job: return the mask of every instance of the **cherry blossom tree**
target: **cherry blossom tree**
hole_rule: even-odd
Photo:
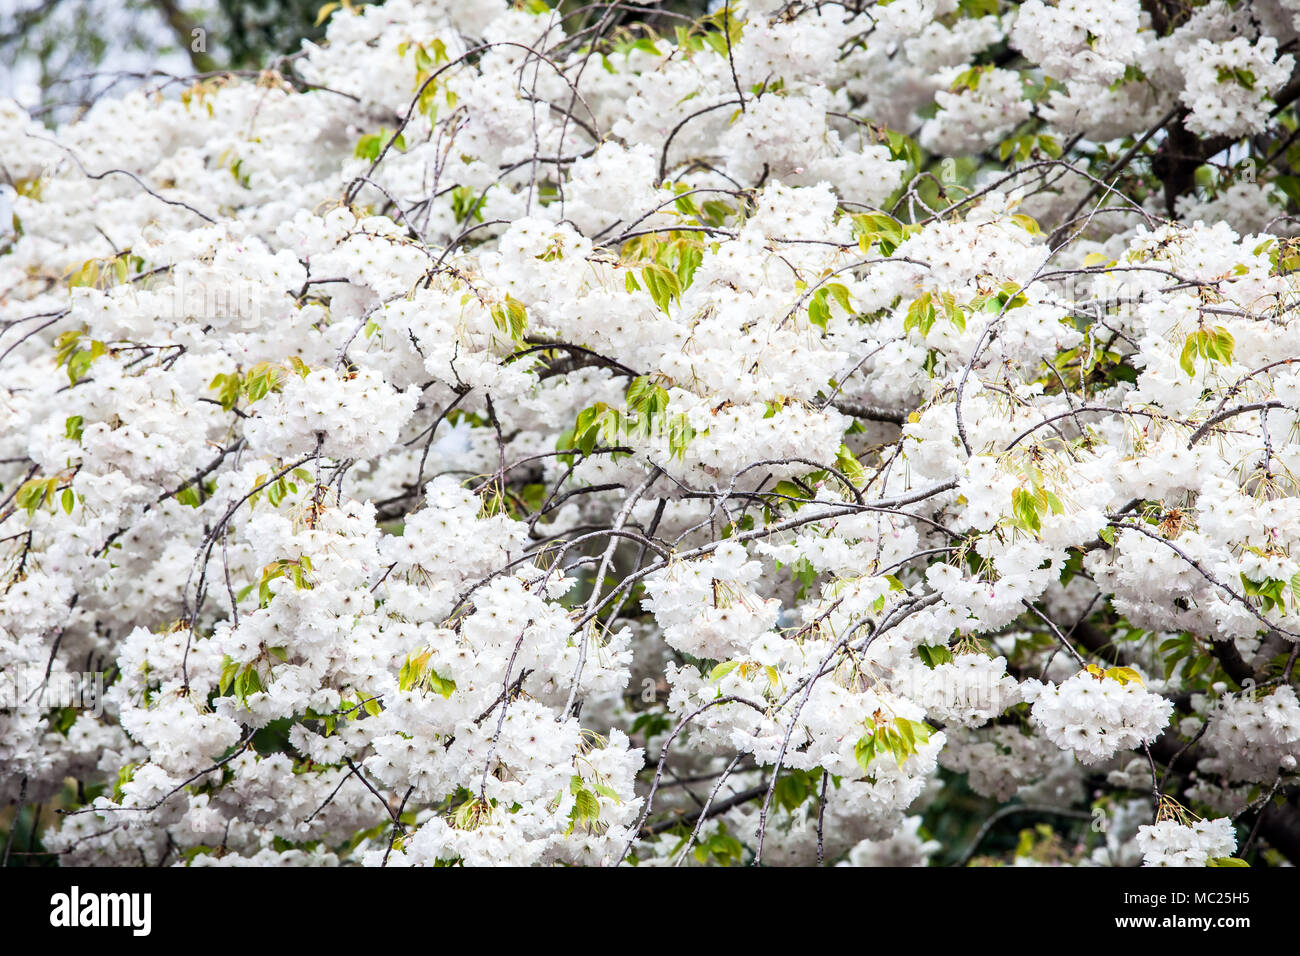
[[[260,71],[152,79],[55,129],[0,103],[0,160],[12,218],[0,261],[0,795],[29,824],[3,856],[115,865],[890,864],[993,862],[1202,865],[1300,863],[1300,702],[1300,287],[1293,212],[1300,197],[1300,1],[905,0],[829,3],[728,0],[698,19],[652,4],[391,0],[379,6],[328,5],[326,38]],[[986,810],[959,840],[945,826],[960,791]],[[1013,855],[986,838],[1025,821],[1042,824]]]

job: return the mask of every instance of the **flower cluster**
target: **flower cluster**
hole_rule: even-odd
[[[1201,135],[1240,135],[1256,128],[1266,120],[1270,104],[1268,92],[1286,81],[1294,65],[1294,59],[1289,53],[1278,57],[1276,38],[1266,36],[1256,43],[1239,36],[1225,42],[1216,43],[1203,39],[1179,55],[1177,63],[1185,71],[1186,83],[1180,99],[1191,111],[1188,120],[1188,128]]]
[[[1142,852],[1144,866],[1205,866],[1209,859],[1232,856],[1238,844],[1231,819],[1217,818],[1187,824],[1171,819],[1139,827],[1135,839]]]
[[[1294,770],[1300,755],[1300,705],[1292,688],[1286,685],[1259,699],[1248,696],[1227,698],[1210,718],[1203,740],[1214,756],[1201,761],[1202,770],[1212,774],[1223,774],[1235,780],[1267,782],[1275,779],[1280,770]]]
[[[1122,680],[1094,674],[1084,670],[1059,685],[1049,684],[1042,688],[1033,703],[1032,715],[1047,737],[1063,749],[1071,750],[1084,763],[1098,763],[1123,750],[1134,748],[1155,739],[1167,724],[1174,705],[1168,699],[1146,690],[1139,680]]]
[[[1038,0],[1029,0],[1018,8],[1011,40],[1021,52],[1041,66],[1047,75],[1063,80],[1079,80],[1098,86],[1105,86],[1122,77],[1126,67],[1138,62],[1146,44],[1146,38],[1140,30],[1141,9],[1137,0],[1107,3],[1100,3],[1095,0],[1064,0],[1052,7]]]

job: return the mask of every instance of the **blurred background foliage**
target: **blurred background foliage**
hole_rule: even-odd
[[[325,31],[317,22],[320,0],[99,0],[11,0],[0,7],[0,95],[15,97],[25,106],[66,120],[99,96],[147,78],[152,73],[183,75],[233,69],[254,69],[266,64],[277,54],[295,52],[304,39],[318,40]],[[368,0],[353,0],[356,6]]]

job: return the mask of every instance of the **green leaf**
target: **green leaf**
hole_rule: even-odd
[[[825,287],[834,299],[846,313],[853,313],[849,291],[846,286],[840,283],[828,283]]]
[[[877,755],[877,741],[874,733],[861,737],[856,743],[854,750],[855,760],[864,771],[869,771],[869,766]]]
[[[1138,671],[1131,667],[1124,666],[1108,668],[1104,673],[1104,676],[1114,680],[1121,684],[1134,683],[1143,686],[1145,685]]]
[[[904,331],[917,330],[922,337],[926,336],[935,323],[936,313],[932,300],[932,293],[926,292],[911,303],[908,308],[904,321]]]
[[[1290,201],[1298,207],[1300,207],[1300,178],[1292,175],[1278,175],[1273,180],[1274,185],[1281,189]]]
[[[886,256],[891,255],[904,238],[904,226],[892,217],[882,212],[852,216],[855,232],[858,238],[859,247],[863,254],[868,254],[873,244],[878,246],[880,253]],[[890,134],[892,143],[892,137],[902,134]]]
[[[223,668],[219,679],[218,690],[219,696],[226,696],[235,677],[241,666],[238,662],[232,661],[228,656],[223,659]]]
[[[445,699],[448,699],[456,689],[457,685],[455,681],[448,678],[443,678],[434,671],[430,670],[426,676],[426,680],[432,690],[437,693]]]
[[[527,324],[527,314],[524,305],[512,296],[507,293],[501,313],[502,317],[497,326],[514,341],[518,343],[522,343]],[[495,319],[498,313],[494,312]]]
[[[1038,236],[1044,235],[1037,221],[1033,218],[1025,214],[1015,214],[1009,217],[1031,235]]]
[[[596,793],[613,801],[617,804],[621,804],[622,801],[617,791],[607,785],[599,783],[593,783],[592,786]]]
[[[830,310],[827,304],[828,290],[821,288],[813,295],[808,307],[809,323],[825,331],[826,330],[831,316]]]
[[[1231,364],[1235,347],[1235,340],[1225,328],[1216,327],[1211,334],[1216,358],[1224,364]]]
[[[342,2],[329,2],[321,6],[318,10],[314,25],[318,27],[335,11],[342,7]]]
[[[1041,530],[1041,521],[1037,497],[1031,492],[1025,489],[1017,488],[1012,492],[1012,510],[1018,524],[1028,530],[1037,533]]]
[[[479,195],[475,194],[468,186],[458,186],[451,192],[451,197],[453,216],[458,224],[463,224],[472,218],[478,222],[484,222],[484,217],[482,211],[487,199],[486,193]]]
[[[719,680],[734,670],[740,665],[740,661],[733,660],[720,663],[715,666],[711,671],[709,675],[710,682],[714,682]]]
[[[856,486],[862,486],[867,481],[867,472],[858,459],[845,444],[841,444],[835,463],[837,468]]]
[[[135,763],[129,763],[119,769],[112,791],[112,798],[114,802],[120,804],[124,796],[124,787],[131,782],[139,765]]]
[[[57,476],[49,479],[31,479],[20,486],[15,496],[15,502],[19,508],[27,511],[29,517],[34,515],[35,511],[51,502],[60,480]]]
[[[356,157],[372,162],[379,158],[384,139],[380,133],[362,135],[353,151]]]
[[[666,266],[656,262],[645,264],[642,273],[642,280],[660,311],[666,312],[673,299],[679,297],[682,290],[682,286],[677,274]]]
[[[917,649],[918,655],[928,668],[933,669],[941,664],[950,663],[955,659],[947,645],[919,645]]]

